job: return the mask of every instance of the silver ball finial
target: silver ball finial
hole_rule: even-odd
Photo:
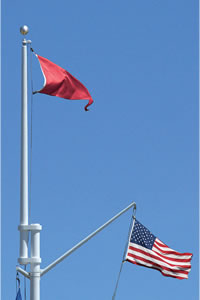
[[[27,25],[24,25],[20,27],[20,31],[22,35],[26,35],[29,31],[29,29]]]

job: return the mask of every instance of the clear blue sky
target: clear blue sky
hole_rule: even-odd
[[[160,272],[125,263],[116,300],[124,299],[143,300],[149,299],[176,300],[198,299],[198,239],[198,32],[198,0],[93,1],[89,0],[60,1],[26,1],[2,0],[2,206],[2,299],[7,300],[15,299],[16,294],[15,281],[17,259],[19,255],[19,233],[17,229],[19,221],[20,169],[21,48],[20,25],[27,24],[30,29],[29,38],[35,51],[66,69],[87,86],[95,102],[88,113],[84,111],[85,101],[71,101],[39,94],[33,97],[33,129],[31,223],[40,223],[43,227],[41,234],[42,269],[134,200],[137,204],[137,218],[161,240],[176,251],[193,253],[192,268],[188,281],[163,277]],[[129,211],[41,279],[41,300],[70,299],[111,299],[118,273],[128,231],[131,215]],[[37,60],[32,57],[34,89],[42,86],[43,82]],[[29,282],[27,281],[27,298],[29,294]],[[21,276],[23,294],[24,282]]]

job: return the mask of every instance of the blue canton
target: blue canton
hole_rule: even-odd
[[[136,220],[135,219],[135,224],[133,230],[131,234],[130,242],[133,243],[137,244],[144,247],[148,249],[152,249],[154,242],[156,238],[150,231],[139,222]]]

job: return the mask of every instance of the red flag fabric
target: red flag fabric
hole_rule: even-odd
[[[35,93],[41,93],[59,97],[66,99],[73,100],[89,100],[88,104],[85,106],[85,110],[88,111],[87,107],[93,103],[93,100],[89,92],[85,86],[77,79],[73,76],[67,71],[47,59],[36,54],[38,58],[45,80],[43,88]]]

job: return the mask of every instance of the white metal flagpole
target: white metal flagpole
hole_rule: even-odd
[[[28,255],[28,231],[23,229],[23,225],[28,225],[28,116],[27,85],[27,42],[25,38],[22,42],[22,80],[21,91],[22,95],[21,108],[21,169],[20,203],[20,229],[19,227],[20,233],[20,252],[19,263],[25,266]],[[28,32],[28,26],[24,26],[20,28],[20,32],[25,36]]]
[[[18,228],[20,232],[20,255],[17,261],[22,265],[26,265],[30,263],[30,272],[29,274],[23,269],[22,274],[30,279],[30,300],[40,300],[40,265],[41,261],[40,254],[40,232],[42,228],[40,224],[33,224],[29,225],[28,218],[28,93],[27,58],[27,45],[32,42],[24,38],[22,42],[22,91],[21,114],[21,166],[20,207],[20,224]],[[25,25],[20,28],[21,35],[26,35],[29,31],[27,26]],[[31,247],[30,256],[29,258],[28,244],[29,236],[29,232],[31,232]]]

